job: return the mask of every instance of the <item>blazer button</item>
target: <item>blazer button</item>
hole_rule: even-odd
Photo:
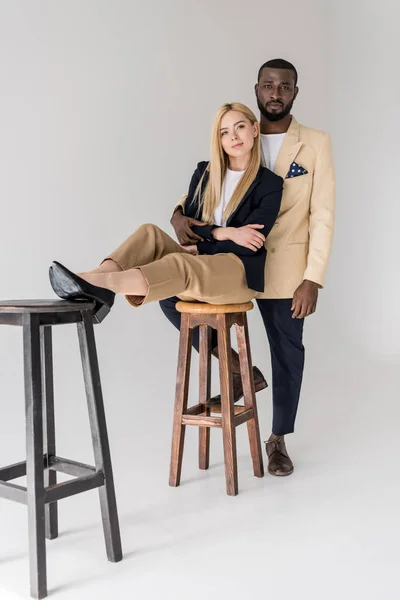
[[[271,253],[274,253],[275,252],[275,248],[271,248],[270,252],[271,250]]]

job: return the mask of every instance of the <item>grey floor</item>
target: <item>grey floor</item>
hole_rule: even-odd
[[[288,438],[288,447],[297,467],[293,476],[280,479],[267,475],[262,479],[253,478],[245,426],[238,428],[239,496],[232,498],[225,495],[220,431],[212,431],[211,467],[208,472],[197,471],[197,431],[188,430],[181,487],[174,489],[167,487],[174,373],[160,365],[160,373],[169,373],[167,381],[160,375],[135,390],[135,402],[122,382],[111,377],[111,367],[103,357],[103,377],[125,556],[121,564],[109,564],[105,556],[97,495],[95,491],[63,501],[60,505],[60,537],[47,545],[49,595],[60,600],[125,598],[148,599],[263,598],[270,600],[300,600],[372,599],[397,600],[400,596],[397,573],[399,558],[399,519],[400,493],[398,459],[400,447],[398,432],[400,411],[397,390],[398,368],[390,363],[346,364],[340,370],[317,360],[307,370],[296,434]],[[25,507],[1,500],[0,511],[0,600],[29,598],[26,512]],[[64,399],[58,409],[60,454],[90,463],[90,441],[83,398],[70,392],[67,381],[57,390]],[[23,457],[23,414],[21,401],[2,423],[0,447],[2,463],[15,462]],[[270,389],[257,394],[263,438],[268,434],[270,418]],[[18,369],[6,375],[17,377]],[[118,402],[110,400],[117,391]],[[63,368],[57,362],[55,374]],[[160,395],[169,397],[160,403]]]

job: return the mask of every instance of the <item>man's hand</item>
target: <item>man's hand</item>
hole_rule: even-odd
[[[180,245],[182,248],[182,249],[191,254],[196,255],[198,254],[198,249],[196,244],[190,245],[184,245],[180,244]]]
[[[304,318],[315,312],[318,298],[318,291],[319,285],[316,283],[305,279],[296,290],[294,294],[291,310],[293,311],[292,318]]]
[[[256,230],[265,227],[261,224],[250,224],[237,228],[233,227],[219,228],[213,230],[213,236],[215,239],[220,241],[225,240],[230,240],[239,245],[250,249],[256,251],[264,245],[265,240],[265,236]]]
[[[207,224],[189,217],[184,216],[182,213],[182,209],[178,208],[173,214],[171,218],[170,222],[174,229],[178,240],[181,245],[191,245],[195,244],[200,241],[203,241],[203,239],[192,231],[191,227],[195,225],[199,226],[203,226]]]

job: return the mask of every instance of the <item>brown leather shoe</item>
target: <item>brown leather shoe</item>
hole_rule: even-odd
[[[284,439],[283,436],[276,439],[270,437],[266,443],[265,441],[267,455],[269,460],[268,465],[268,470],[270,474],[277,476],[286,476],[292,474],[294,467],[292,462],[287,452]]]
[[[240,373],[233,373],[233,385],[234,403],[238,402],[243,396],[243,390],[241,377]],[[261,391],[261,390],[266,388],[268,384],[260,370],[254,366],[253,369],[253,373],[255,388],[255,392]],[[210,406],[222,403],[221,402],[221,398],[220,394],[213,397],[206,403]]]

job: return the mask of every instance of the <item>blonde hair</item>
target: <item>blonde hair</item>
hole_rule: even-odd
[[[241,112],[252,125],[258,123],[257,119],[253,112],[243,104],[234,102],[222,105],[215,116],[212,126],[211,141],[211,160],[195,191],[194,200],[198,199],[198,217],[202,208],[202,221],[212,224],[214,212],[220,201],[223,182],[229,163],[229,157],[223,150],[220,131],[222,118],[227,112],[234,111]],[[225,209],[223,217],[225,221],[229,218],[245,195],[256,176],[259,170],[261,160],[260,149],[260,133],[258,128],[256,134],[249,164],[239,182],[230,200]],[[208,171],[209,177],[204,190],[202,190],[204,177]]]

